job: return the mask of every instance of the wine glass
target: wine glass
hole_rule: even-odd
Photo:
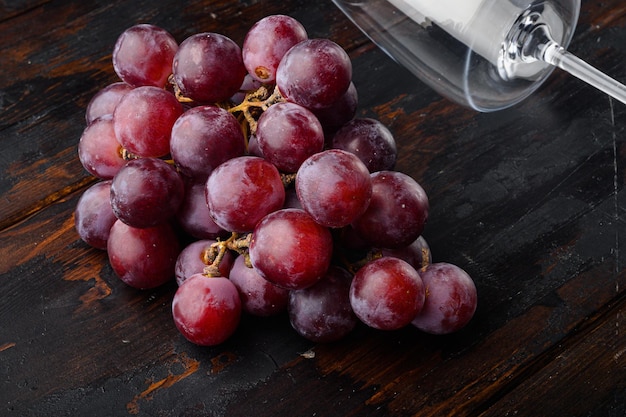
[[[573,55],[566,50],[573,36],[580,10],[580,0],[332,0],[377,46],[443,96],[479,111],[486,112],[500,110],[516,104],[532,94],[552,72],[556,66],[626,104],[626,87]]]

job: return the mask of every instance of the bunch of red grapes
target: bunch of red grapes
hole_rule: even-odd
[[[101,89],[86,108],[86,125],[77,150],[84,169],[100,180],[83,193],[74,212],[77,232],[88,245],[107,251],[112,270],[129,286],[140,289],[155,288],[175,278],[178,286],[172,302],[173,321],[184,337],[195,344],[208,346],[222,343],[235,332],[243,314],[269,316],[286,312],[295,331],[314,342],[331,342],[346,336],[360,321],[376,329],[392,330],[411,325],[433,334],[453,333],[466,325],[475,312],[477,300],[475,284],[465,271],[449,263],[432,263],[429,247],[422,236],[430,206],[424,189],[408,175],[394,170],[398,150],[391,132],[378,120],[355,117],[358,100],[349,55],[338,45],[329,39],[311,39],[300,22],[285,15],[271,15],[257,22],[250,28],[241,47],[219,33],[197,33],[179,43],[164,29],[146,24],[130,27],[118,37],[111,60],[120,81]]]

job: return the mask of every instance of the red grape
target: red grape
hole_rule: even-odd
[[[151,86],[137,87],[129,92],[121,99],[114,112],[113,117],[114,128],[117,139],[124,148],[133,154],[144,157],[161,157],[167,155],[170,151],[170,140],[172,127],[177,119],[183,112],[182,106],[173,94],[163,89]]]
[[[308,288],[290,292],[288,309],[291,325],[300,335],[316,343],[324,343],[339,340],[353,330],[358,320],[351,307],[349,294],[352,276],[345,270],[335,266],[331,266],[326,274],[319,282]]]
[[[377,120],[369,118],[357,118],[348,122],[335,133],[332,140],[332,148],[342,149],[355,154],[364,162],[370,172],[386,170],[392,170],[395,166],[397,155],[397,150],[395,140],[392,134],[384,124]]]
[[[421,235],[428,217],[429,205],[427,195],[421,186],[408,175],[394,171],[381,171],[371,174],[372,186],[372,194],[370,203],[364,214],[356,219],[352,224],[356,232],[367,242],[376,247],[395,248],[406,246],[412,243]]]
[[[190,36],[181,43],[173,61],[173,77],[176,84],[184,96],[201,103],[214,103],[227,100],[238,91],[244,80],[246,71],[242,58],[240,47],[231,39],[221,34],[206,32]]]
[[[100,249],[106,250],[111,227],[117,220],[112,209],[110,201],[110,192],[111,180],[96,183],[88,188],[81,196],[75,208],[75,227],[81,239],[91,246]]]
[[[276,315],[286,310],[289,296],[289,290],[276,286],[264,278],[253,268],[246,265],[245,260],[245,256],[238,256],[234,261],[229,277],[231,281],[236,285],[241,297],[243,310],[252,315],[264,317]]]
[[[256,22],[247,33],[243,43],[242,52],[244,65],[251,76],[263,83],[271,83],[275,81],[277,68],[285,53],[293,46],[307,38],[307,32],[300,22],[291,17],[283,15],[270,15]]]
[[[303,210],[295,209],[283,209],[269,214],[260,221],[254,229],[249,249],[250,259],[253,266],[264,278],[278,286],[289,289],[300,289],[308,287],[319,281],[329,268],[332,254],[332,236],[327,228],[318,224],[312,217]]]
[[[285,54],[278,67],[276,78],[276,83],[283,96],[288,100],[312,109],[317,109],[330,106],[341,98],[346,92],[351,82],[352,72],[352,65],[349,57],[343,48],[331,40],[325,39],[307,39],[295,45]]]
[[[92,175],[101,179],[111,179],[126,163],[122,155],[122,148],[116,138],[111,115],[105,115],[92,121],[84,130],[79,141],[78,148],[78,157],[83,167]]]
[[[152,158],[142,158],[129,161],[117,174],[113,179],[111,187],[111,204],[116,217],[131,226],[140,228],[154,226],[167,220],[174,216],[182,203],[184,196],[184,183],[181,177],[172,166],[160,159]]]
[[[173,36],[163,29],[153,25],[141,24],[126,29],[118,38],[113,51],[112,60],[115,71],[122,80],[134,87],[149,85],[159,87],[164,87],[171,72],[172,62],[178,46]]]
[[[441,262],[430,265],[420,272],[426,289],[426,299],[422,311],[413,319],[412,324],[421,330],[433,334],[446,334],[455,332],[466,326],[473,316],[477,307],[477,291],[473,280],[464,270],[453,264]]]
[[[173,229],[167,222],[148,228],[134,228],[118,220],[111,227],[107,246],[107,250],[110,264],[117,276],[129,286],[140,289],[150,289],[164,284],[173,278],[175,265],[180,249],[176,234]]]
[[[201,274],[196,274],[189,278],[177,289],[172,302],[172,313],[175,325],[182,335],[192,343],[202,346],[213,346],[225,342],[235,331],[239,323],[241,314],[241,302],[236,287],[229,279],[221,277],[207,277]]]
[[[186,176],[205,181],[212,170],[222,163],[230,159],[244,155],[245,151],[245,140],[240,126],[236,118],[226,110],[215,106],[198,106],[188,110],[180,116],[173,126],[171,134],[170,151],[172,158],[181,172]]]
[[[257,223],[266,215],[282,207],[285,197],[285,190],[279,173],[275,166],[262,158],[251,156],[242,156],[228,161],[217,167],[208,178],[206,185],[206,198],[210,213],[216,224],[228,231],[240,233],[252,231]]]
[[[319,223],[326,226],[336,228],[348,225],[365,212],[369,204],[372,193],[372,185],[369,172],[363,163],[353,154],[340,150],[328,150],[315,154],[304,161],[297,173],[295,185],[298,197],[304,209]]]
[[[324,146],[324,134],[321,124],[312,112],[300,105],[288,102],[283,102],[271,106],[259,117],[256,133],[259,148],[264,158],[275,165],[281,172],[294,173],[306,159],[314,154],[322,151]]]
[[[107,115],[112,115],[118,103],[124,95],[133,89],[129,84],[122,82],[115,82],[102,89],[94,95],[88,104],[85,113],[86,122],[89,124],[94,120],[99,117]]]
[[[370,262],[357,271],[353,279],[350,290],[350,301],[353,309],[358,318],[369,326],[381,330],[395,330],[410,324],[423,307],[425,298],[425,287],[419,274],[414,268],[404,261],[391,257],[384,257]]]

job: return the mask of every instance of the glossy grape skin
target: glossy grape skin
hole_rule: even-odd
[[[383,257],[370,262],[357,271],[352,281],[350,292],[350,300],[352,308],[359,319],[369,326],[381,330],[397,330],[409,324],[423,308],[425,297],[425,286],[418,272],[406,262],[392,257]]]
[[[205,181],[214,168],[230,159],[245,155],[245,140],[239,123],[235,117],[226,110],[215,106],[198,106],[188,110],[177,119],[172,128],[170,144],[170,153],[181,173],[198,181]]]
[[[257,80],[263,83],[271,83],[275,81],[277,68],[282,58],[289,49],[298,43],[308,38],[305,28],[294,18],[284,15],[272,15],[261,19],[252,26],[246,35],[242,47],[243,62],[249,74]]]
[[[181,177],[170,164],[160,159],[152,158],[141,158],[129,161],[117,174],[113,179],[111,186],[111,204],[116,217],[127,224],[138,228],[155,226],[168,220],[176,214],[184,198],[184,183]]]
[[[372,246],[387,248],[397,248],[409,245],[422,234],[428,217],[429,205],[427,196],[423,188],[413,179],[408,175],[395,171],[380,171],[371,174],[372,184],[372,194],[370,203],[364,214],[356,219],[352,224],[357,234]]]
[[[113,124],[117,139],[124,148],[133,154],[143,157],[161,157],[167,155],[170,151],[170,140],[172,127],[178,118],[183,112],[183,107],[173,94],[161,88],[149,86],[135,88],[126,94],[120,101],[113,114]]]
[[[172,302],[172,313],[175,325],[179,331],[188,341],[201,346],[215,346],[224,342],[235,332],[239,324],[241,315],[241,303],[237,289],[229,279],[221,277],[208,278],[200,274],[196,274],[185,281],[185,283],[177,289]]]
[[[260,221],[254,229],[249,248],[250,259],[253,266],[264,278],[278,286],[291,290],[309,287],[319,281],[329,268],[332,255],[332,237],[330,232],[327,228],[320,225],[305,211],[297,209],[283,209],[269,214]]]
[[[303,162],[309,157],[323,150],[324,144],[324,134],[321,124],[314,114],[306,108],[294,103],[284,102],[270,106],[259,118],[257,127],[256,136],[260,150],[265,159],[274,164],[281,172],[290,173],[295,173]]]
[[[443,262],[439,262],[430,265],[420,273],[426,289],[426,299],[422,311],[413,319],[412,324],[419,329],[427,333],[440,335],[452,333],[458,331],[467,325],[474,315],[477,307],[477,292],[475,284],[471,277],[462,269],[455,265]]]
[[[217,225],[210,214],[206,200],[205,193],[205,183],[196,183],[188,180],[185,184],[185,191],[183,200],[175,216],[178,224],[184,232],[196,239],[215,239],[219,237],[226,237],[229,233]]]
[[[205,268],[209,259],[205,259],[205,252],[217,241],[212,239],[202,239],[190,243],[182,249],[176,260],[175,269],[175,275],[176,281],[179,286],[183,284],[187,279],[196,274],[201,274],[205,272]],[[218,268],[221,276],[227,278],[229,277],[230,271],[235,259],[233,252],[227,251],[222,259]]]
[[[228,100],[232,96],[237,93],[245,78],[246,70],[242,60],[241,49],[232,39],[217,33],[206,32],[192,35],[181,43],[173,61],[173,79],[183,95],[197,102],[209,104]]]
[[[377,120],[369,118],[357,118],[350,121],[345,124],[337,131],[333,137],[331,147],[344,150],[353,153],[361,159],[367,167],[370,172],[373,172],[393,169],[395,165],[397,157],[397,148],[395,140],[392,134],[384,124]]]
[[[330,106],[341,98],[347,90],[351,82],[352,74],[352,65],[349,57],[343,48],[329,39],[307,39],[292,47],[284,56],[277,69],[276,82],[280,92],[286,99],[311,109],[317,109]]]
[[[111,180],[95,183],[83,192],[76,206],[74,214],[75,227],[82,240],[91,246],[99,249],[106,250],[111,227],[117,219],[114,214],[110,202],[110,192]]]
[[[118,103],[124,95],[133,89],[129,84],[122,82],[115,82],[103,88],[94,95],[86,107],[85,115],[86,123],[89,124],[99,117],[107,115],[112,115]]]
[[[206,198],[210,213],[216,224],[228,231],[240,233],[252,231],[257,223],[266,215],[282,207],[285,197],[285,190],[279,173],[275,166],[262,158],[251,156],[244,156],[229,160],[216,168],[209,177],[206,183]]]
[[[107,247],[107,251],[110,265],[118,277],[129,286],[139,289],[148,289],[160,286],[171,280],[174,276],[175,263],[180,251],[180,246],[173,228],[166,222],[150,228],[134,228],[118,220],[111,226]]]
[[[365,212],[369,204],[372,193],[372,186],[369,172],[365,166],[355,155],[345,151],[333,149],[324,151],[316,154],[304,161],[297,173],[295,185],[298,197],[304,209],[319,223],[328,227],[336,228],[348,225]]]
[[[325,276],[318,282],[312,286],[305,289],[290,292],[288,309],[291,325],[299,334],[307,339],[317,343],[326,343],[339,340],[344,337],[354,329],[358,320],[351,307],[349,295],[352,275],[343,269],[332,265]]]
[[[276,286],[264,278],[253,268],[246,266],[244,256],[238,256],[234,261],[229,277],[238,290],[241,298],[243,310],[249,314],[256,316],[263,317],[273,316],[286,311],[289,295],[289,290]]]
[[[118,38],[115,44],[112,56],[113,66],[116,73],[121,79],[133,87],[146,86],[164,87],[171,72],[172,61],[179,46],[171,34],[162,28],[148,24],[139,24],[126,29]]]
[[[105,115],[94,120],[84,129],[78,144],[78,156],[81,163],[85,170],[95,177],[106,180],[113,178],[117,173],[126,163],[122,156],[122,148],[116,138],[111,115]]]

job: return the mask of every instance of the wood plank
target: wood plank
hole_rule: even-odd
[[[623,414],[623,332],[626,274],[623,246],[626,167],[624,140],[626,109],[596,91],[557,72],[535,96],[515,108],[494,114],[477,114],[441,99],[366,41],[329,2],[218,2],[115,3],[88,10],[84,3],[46,3],[0,23],[0,68],[12,68],[16,77],[1,77],[0,171],[0,402],[9,415],[238,415],[411,416],[451,416],[502,415],[509,411],[537,415],[559,412],[558,397],[567,400],[572,413],[583,415]],[[425,233],[436,259],[460,264],[477,280],[480,307],[470,326],[458,334],[442,337],[428,336],[409,328],[396,332],[378,332],[361,326],[347,339],[330,345],[315,345],[295,335],[284,315],[271,320],[246,317],[236,335],[221,347],[199,348],[183,340],[173,325],[170,312],[174,283],[145,293],[128,288],[115,277],[103,252],[88,248],[74,232],[72,213],[81,190],[92,180],[82,171],[74,154],[85,104],[91,94],[113,77],[108,58],[115,36],[132,22],[148,19],[172,29],[178,38],[202,30],[226,31],[239,41],[256,17],[286,11],[302,20],[315,36],[330,36],[351,50],[360,97],[359,115],[379,118],[393,130],[401,150],[397,168],[422,182],[431,200],[431,217]],[[618,0],[585,4],[575,44],[576,51],[621,79],[626,79],[626,9]],[[4,39],[14,39],[30,23],[35,28],[13,53]],[[596,390],[583,397],[592,380]]]
[[[558,415],[577,416],[623,416],[626,400],[626,334],[623,330],[626,320],[626,303],[623,296],[597,320],[593,320],[591,325],[584,324],[586,328],[578,333],[576,338],[564,343],[567,347],[560,345],[554,356],[544,367],[521,382],[517,389],[505,395],[495,404],[482,413],[480,417],[513,415],[518,416]]]

